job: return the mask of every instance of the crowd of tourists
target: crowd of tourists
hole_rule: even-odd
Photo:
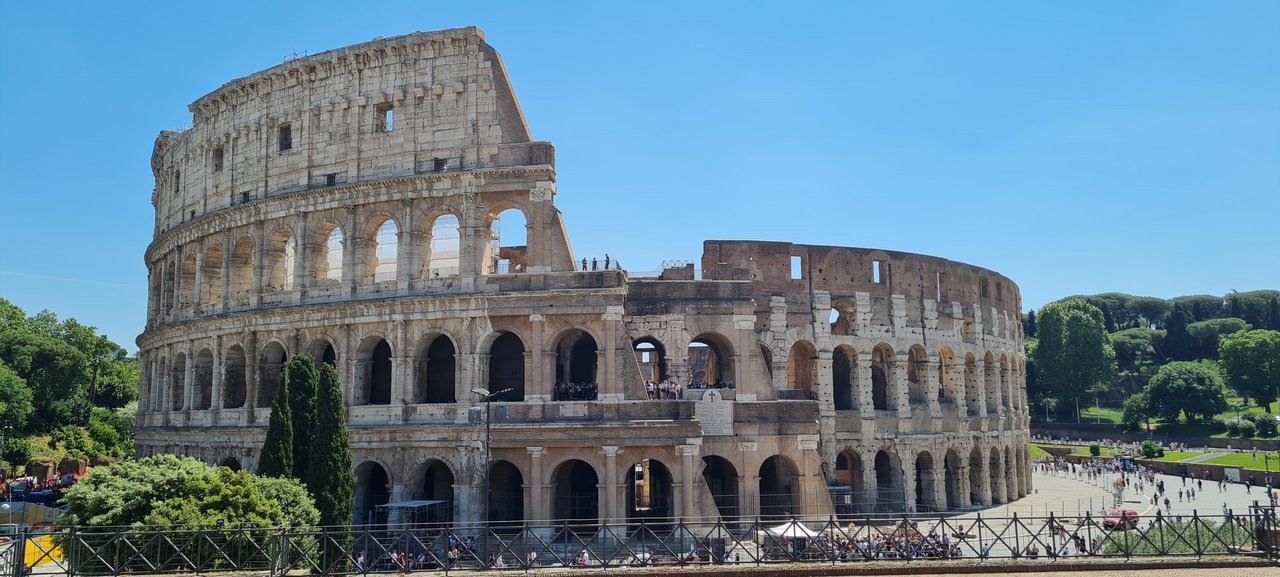
[[[647,395],[650,400],[679,400],[684,399],[686,390],[704,390],[708,389],[725,390],[731,390],[735,388],[733,382],[718,381],[714,383],[695,382],[691,383],[686,387],[677,381],[668,379],[663,379],[658,381],[646,380],[645,385]]]
[[[82,473],[53,473],[46,477],[39,477],[28,475],[9,479],[0,484],[0,501],[22,501],[51,506],[55,506],[61,499],[64,491],[76,483],[79,479],[88,474],[88,468]]]
[[[562,382],[556,383],[553,387],[553,400],[558,401],[589,401],[598,399],[598,385],[595,383],[574,383]]]

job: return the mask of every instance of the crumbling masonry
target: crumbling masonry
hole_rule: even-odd
[[[308,56],[233,81],[190,104],[192,128],[160,133],[153,153],[155,236],[144,257],[150,273],[147,328],[138,339],[143,374],[137,423],[138,453],[188,453],[214,463],[255,468],[282,363],[302,353],[335,365],[344,384],[357,480],[356,521],[386,520],[376,505],[417,499],[439,503],[435,519],[572,521],[850,514],[964,509],[1008,502],[1029,492],[1028,419],[1018,286],[992,271],[939,258],[882,250],[749,241],[706,241],[699,269],[681,263],[645,279],[614,266],[582,271],[557,208],[554,147],[532,139],[500,58],[476,27],[388,38]],[[524,245],[504,246],[493,234],[495,217],[514,210],[527,221]],[[492,466],[485,467],[484,405],[473,389],[501,392],[492,406]],[[644,381],[666,379],[688,385],[680,399],[650,400]],[[556,383],[578,383],[574,400],[563,400]]]

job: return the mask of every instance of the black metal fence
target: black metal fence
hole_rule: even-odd
[[[226,526],[182,529],[151,527],[83,527],[38,534],[27,530],[0,547],[5,577],[34,575],[105,576],[183,572],[259,572],[280,576],[291,570],[338,575],[424,571],[465,571],[583,566],[602,568],[655,565],[808,563],[850,563],[872,560],[1024,559],[1123,558],[1146,556],[1204,557],[1230,555],[1277,556],[1280,534],[1274,509],[1256,507],[1241,515],[1171,517],[1166,515],[1103,517],[1002,517],[970,516],[883,519],[728,523],[684,521],[614,525],[527,524],[522,526],[440,525],[367,526],[341,530],[311,530]]]

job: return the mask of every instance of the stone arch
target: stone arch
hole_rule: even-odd
[[[252,237],[244,236],[235,240],[230,257],[230,283],[229,296],[234,306],[248,306],[253,291],[254,247],[254,241]]]
[[[431,215],[426,221],[426,225],[430,231],[428,249],[426,253],[427,257],[423,259],[422,278],[437,278],[455,276],[459,273],[460,265],[460,250],[461,246],[460,225],[461,221],[457,215],[451,212]]]
[[[242,470],[240,461],[236,457],[230,456],[225,456],[218,462],[218,466],[227,468],[234,472]]]
[[[523,490],[524,480],[522,473],[517,466],[507,460],[498,460],[493,463],[489,471],[489,502],[487,516],[487,520],[492,523],[517,523],[523,520],[524,500],[524,494]]]
[[[194,250],[186,254],[182,261],[181,267],[179,271],[180,276],[179,281],[180,289],[178,307],[180,311],[190,312],[195,304],[196,297],[197,258]]]
[[[379,525],[385,525],[388,519],[385,511],[378,510],[379,506],[387,504],[390,500],[392,481],[390,469],[380,462],[368,460],[360,463],[355,469],[356,483],[354,493],[354,515],[356,524]]]
[[[202,309],[210,310],[216,307],[221,303],[223,286],[222,279],[224,251],[221,243],[213,242],[206,245],[202,271],[201,304]]]
[[[953,351],[948,347],[942,347],[939,351],[939,358],[937,378],[939,385],[939,403],[954,404],[958,401],[957,397],[958,393],[954,377],[954,373],[953,369],[955,361],[955,356]]]
[[[209,348],[203,348],[196,355],[191,386],[191,403],[188,408],[195,410],[206,410],[212,407],[212,391],[214,379],[214,354]],[[229,367],[224,364],[224,374]],[[224,389],[227,384],[224,379]]]
[[[801,513],[799,500],[800,480],[798,469],[793,461],[782,455],[772,455],[761,464],[758,474],[759,478],[758,494],[760,501],[760,518],[767,521],[792,518]]]
[[[171,385],[171,389],[170,410],[181,410],[185,408],[185,377],[188,359],[184,353],[180,352],[174,355],[173,362],[168,368],[171,373],[170,381]],[[165,358],[161,357],[162,376],[165,366]]]
[[[224,394],[222,399],[224,408],[239,408],[244,407],[247,399],[247,386],[248,382],[246,353],[239,344],[233,344],[227,348],[223,367],[224,375],[223,390]]]
[[[1004,464],[999,447],[991,447],[988,467],[989,477],[992,499],[992,504],[999,505],[1007,502],[1004,484]]]
[[[337,368],[337,348],[333,341],[327,337],[322,336],[319,338],[312,340],[305,350],[308,355],[312,357],[318,371],[322,363],[327,363]]]
[[[456,398],[457,350],[452,338],[444,334],[435,334],[423,339],[419,344],[414,399],[414,403],[455,403]]]
[[[740,513],[739,476],[737,469],[729,460],[717,455],[708,455],[703,458],[702,479],[708,488],[722,520],[736,520]]]
[[[523,341],[516,333],[509,331],[498,331],[489,346],[488,387],[486,389],[494,393],[508,389],[512,390],[494,397],[494,400],[509,401],[523,401],[525,393],[525,347]]]
[[[891,410],[895,408],[894,403],[890,403],[892,399],[890,383],[895,355],[892,347],[885,343],[880,343],[873,348],[871,363],[872,401],[874,410]]]
[[[945,506],[950,510],[958,509],[964,506],[961,476],[963,467],[961,459],[955,448],[948,448],[944,456],[944,468]]]
[[[666,522],[674,518],[674,496],[672,476],[669,468],[662,462],[656,459],[645,458],[631,465],[628,469],[626,485],[626,514],[629,523],[652,522]]]
[[[835,348],[832,358],[833,390],[835,410],[858,410],[860,406],[860,398],[858,384],[858,374],[857,353],[850,345],[840,345]]]
[[[916,344],[911,347],[908,352],[907,369],[907,390],[909,403],[916,405],[927,403],[928,399],[928,394],[926,382],[926,376],[928,368],[928,355],[922,345]]]
[[[358,378],[358,385],[353,405],[387,405],[391,403],[393,351],[388,341],[380,335],[372,335],[362,340],[355,353],[356,371]]]
[[[810,342],[803,340],[797,342],[791,347],[788,357],[788,365],[787,384],[789,390],[802,391],[802,395],[807,399],[816,398],[814,388],[817,381],[817,350]]]
[[[364,241],[357,243],[362,285],[383,282],[391,282],[397,280],[398,257],[400,241],[400,230],[395,218],[391,214],[384,211],[379,211],[367,220],[361,236]]]
[[[288,357],[287,352],[283,344],[277,340],[270,340],[262,349],[258,364],[259,377],[258,384],[257,407],[270,407],[279,390],[280,381],[283,369]]]
[[[941,511],[946,509],[945,501],[936,493],[936,477],[937,473],[932,453],[926,450],[918,453],[915,460],[915,484],[914,488],[917,511]]]
[[[833,318],[829,318],[831,330],[831,334],[839,336],[854,334],[854,327],[856,323],[856,302],[846,299],[833,299],[832,304]]]
[[[577,524],[594,524],[599,517],[599,495],[598,491],[599,477],[596,470],[588,463],[579,459],[569,459],[559,464],[554,470],[551,477],[553,513],[554,520]]]
[[[876,481],[876,503],[875,512],[880,513],[892,513],[905,511],[905,489],[901,461],[896,452],[889,449],[882,449],[875,454],[873,463]]]
[[[555,370],[553,400],[595,400],[597,396],[597,377],[600,352],[595,338],[588,332],[580,328],[571,328],[563,332],[555,338]]]
[[[502,274],[524,272],[528,265],[528,221],[526,212],[517,204],[509,202],[500,202],[490,207],[488,218],[490,238],[486,246],[484,273]]]
[[[692,378],[690,384],[733,384],[734,378],[733,357],[734,353],[730,340],[719,333],[709,332],[700,334],[689,342],[687,361]]]
[[[454,487],[456,483],[455,475],[448,463],[440,459],[428,459],[416,467],[410,479],[412,498],[416,500],[439,501],[446,501],[448,506],[442,508],[444,518],[434,515],[429,519],[417,519],[405,520],[412,522],[440,522],[445,523],[452,522],[455,499]]]
[[[969,471],[970,501],[973,504],[980,504],[985,505],[989,503],[983,490],[983,476],[985,469],[985,462],[983,458],[982,452],[979,447],[973,447],[970,452],[968,465]]]
[[[296,241],[292,230],[285,226],[279,226],[268,237],[264,246],[263,257],[264,292],[276,292],[289,290],[293,288],[293,262],[296,257]]]
[[[311,242],[308,247],[306,267],[309,273],[311,283],[315,286],[324,286],[342,282],[346,243],[344,231],[338,223],[326,220],[315,227]]]
[[[646,336],[633,341],[633,353],[640,368],[642,378],[647,381],[659,381],[668,379],[668,368],[665,347],[659,339],[651,336]]]
[[[853,450],[847,449],[837,454],[834,470],[834,486],[847,488],[847,495],[836,495],[835,513],[843,518],[864,510],[868,499],[864,485],[865,473],[864,465],[860,454]]]

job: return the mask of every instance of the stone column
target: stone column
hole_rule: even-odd
[[[197,250],[196,255],[195,275],[193,280],[194,286],[192,301],[192,311],[197,314],[202,312],[204,276],[204,250]]]
[[[618,326],[622,319],[622,306],[608,307],[608,311],[603,315],[604,329],[604,342],[600,343],[603,354],[603,364],[598,364],[597,375],[602,374],[603,378],[600,384],[600,392],[608,395],[608,397],[600,396],[604,398],[622,400],[625,396],[625,392],[617,377],[617,332]]]
[[[393,349],[392,368],[392,378],[390,396],[392,406],[396,404],[404,405],[410,402],[407,392],[411,388],[407,386],[410,373],[408,369],[408,363],[412,362],[412,357],[408,351],[406,323],[402,317],[398,316],[394,319],[394,337],[397,342]]]
[[[345,236],[343,240],[343,261],[342,265],[341,294],[346,295],[353,294],[357,280],[356,261],[356,253],[359,249],[358,239],[361,233],[357,231],[356,211],[354,207],[347,207]]]
[[[978,359],[975,363],[975,367],[972,372],[966,371],[968,380],[966,386],[969,387],[976,387],[980,393],[977,397],[978,401],[977,413],[980,418],[984,419],[982,430],[986,429],[985,419],[988,415],[987,397],[983,375],[985,375],[985,361]]]
[[[942,416],[940,401],[939,402],[941,384],[938,373],[940,362],[936,360],[931,360],[921,363],[925,374],[923,385],[926,389],[926,397],[928,404],[929,412],[932,418],[939,420]]]
[[[194,370],[195,362],[194,347],[188,342],[184,355],[186,364],[184,368],[183,399],[182,410],[187,411],[192,410],[195,405],[194,400]],[[217,353],[215,350],[215,364],[217,361]],[[217,384],[215,370],[215,386]]]
[[[600,515],[602,522],[609,523],[616,519],[625,519],[620,506],[622,500],[619,496],[620,483],[618,477],[617,456],[620,451],[619,446],[601,446],[601,450],[605,456],[605,468],[601,504],[602,502],[602,514]]]
[[[962,462],[961,466],[957,468],[957,472],[959,491],[959,504],[961,508],[969,508],[973,506],[971,500],[971,493],[972,489],[969,476],[970,474],[969,468]]]
[[[888,375],[889,381],[889,390],[893,396],[889,401],[896,403],[897,415],[900,419],[909,419],[911,415],[907,381],[907,370],[908,357],[904,355],[895,355]]]
[[[857,385],[858,404],[862,418],[874,420],[876,415],[873,402],[872,364],[871,355],[866,353],[859,353],[856,361],[857,373],[856,379]]]
[[[231,266],[232,254],[234,247],[233,241],[229,242],[224,239],[231,239],[230,235],[224,235],[222,250],[223,257],[222,259],[221,282],[222,286],[218,306],[218,313],[226,312],[230,307]]]
[[[695,473],[694,464],[694,458],[697,454],[699,449],[698,445],[677,445],[677,451],[681,459],[681,473],[680,494],[681,510],[678,516],[688,520],[695,516],[694,504]]]
[[[525,483],[528,488],[525,500],[525,520],[531,522],[544,522],[550,520],[549,507],[547,496],[547,487],[544,482],[543,459],[545,451],[543,446],[529,446],[525,447],[530,457],[530,471]]]
[[[934,506],[936,511],[945,511],[949,509],[949,505],[947,497],[947,486],[946,482],[947,472],[945,453],[943,453],[943,457],[940,461],[934,458],[933,465],[933,484]]]
[[[402,483],[394,483],[391,488],[389,499],[390,504],[405,501],[408,493],[407,486]],[[388,520],[388,526],[400,525],[404,521],[404,513],[402,509],[394,509],[389,511]]]
[[[904,458],[900,458],[902,471],[902,493],[904,497],[904,502],[906,510],[913,513],[917,511],[917,499],[915,490],[917,481],[916,477],[917,473],[915,466],[915,458],[909,454]]]
[[[952,383],[956,385],[956,398],[957,414],[962,423],[968,416],[967,393],[967,385],[965,382],[963,368],[957,365],[954,362],[946,367]]]
[[[403,199],[401,203],[401,217],[398,229],[396,274],[397,280],[397,293],[402,294],[407,293],[417,267],[417,233],[411,199]]]
[[[264,282],[264,267],[265,241],[263,229],[263,223],[259,222],[254,227],[253,238],[254,242],[253,253],[252,273],[253,275],[250,299],[250,306],[256,308],[260,305]]]
[[[979,492],[980,505],[987,508],[993,504],[993,487],[991,481],[990,466],[990,462],[986,451],[979,451],[982,456],[978,475],[980,483]]]
[[[299,211],[294,220],[296,236],[293,238],[295,251],[293,267],[293,283],[291,300],[295,304],[301,303],[305,294],[310,282],[306,265],[310,251],[306,241],[308,235],[305,215]]]
[[[245,371],[244,377],[246,388],[244,407],[248,409],[249,415],[249,422],[254,422],[254,410],[257,406],[259,397],[261,383],[259,382],[260,376],[258,369],[258,348],[257,344],[258,336],[256,331],[248,331],[244,337]]]
[[[879,487],[875,469],[875,451],[861,451],[860,456],[863,468],[862,472],[863,476],[863,495],[859,497],[864,505],[864,511],[869,512],[877,512],[879,508]]]

